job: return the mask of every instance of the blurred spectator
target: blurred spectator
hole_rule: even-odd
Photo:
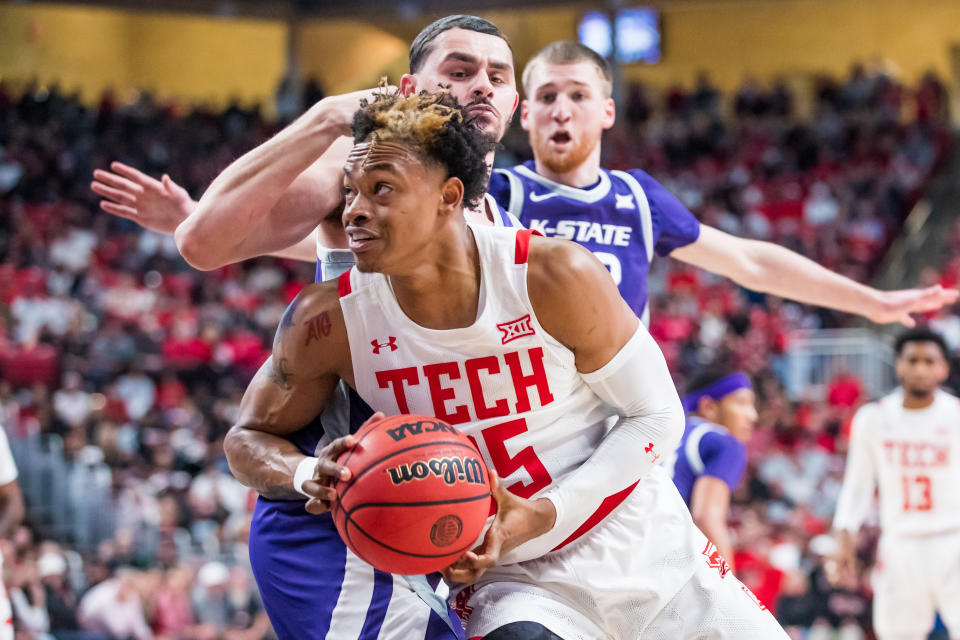
[[[93,409],[91,396],[81,389],[82,379],[76,371],[69,371],[63,375],[63,386],[53,394],[53,405],[57,415],[67,426],[72,427],[83,425]]]
[[[79,626],[76,613],[79,599],[67,577],[68,566],[62,553],[56,545],[48,543],[37,560],[37,569],[44,591],[50,633],[59,639],[79,637]]]
[[[126,640],[132,638],[138,640],[148,640],[154,637],[145,619],[142,603],[133,571],[127,568],[122,568],[117,571],[115,576],[104,581],[91,588],[80,601],[78,615],[81,626],[84,630],[102,634],[113,640]]]
[[[133,420],[141,420],[154,405],[156,394],[156,386],[152,379],[146,375],[138,365],[134,364],[129,371],[118,378],[114,386],[115,393],[124,403],[126,415]]]
[[[261,637],[267,629],[269,624],[255,588],[246,572],[239,570],[230,571],[226,566],[218,562],[211,562],[204,565],[198,573],[193,595],[194,608],[198,613],[198,617],[203,623],[216,629],[218,634],[233,640],[254,640]]]

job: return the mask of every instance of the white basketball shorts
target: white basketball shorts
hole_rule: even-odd
[[[686,505],[662,468],[656,467],[638,485],[628,498],[601,522],[571,544],[535,559],[488,570],[475,585],[452,589],[451,598],[465,623],[467,640],[479,638],[506,624],[519,621],[537,622],[565,640],[673,640],[698,639],[776,640],[789,638],[773,617],[732,573],[712,545],[694,525]]]
[[[875,631],[880,639],[908,636],[925,637],[934,624],[935,612],[939,612],[952,637],[960,635],[960,531],[947,534],[923,536],[903,536],[883,534],[880,541],[877,562],[873,574],[874,599],[873,616]]]

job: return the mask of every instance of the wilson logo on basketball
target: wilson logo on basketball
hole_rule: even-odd
[[[405,423],[395,428],[387,429],[386,432],[396,443],[404,439],[409,435],[413,436],[425,433],[440,432],[444,432],[454,434],[458,433],[454,428],[441,422],[427,421],[419,421],[415,423]]]
[[[479,459],[471,457],[458,458],[454,457],[445,457],[443,458],[434,458],[427,461],[418,461],[393,467],[387,469],[392,484],[399,485],[416,480],[422,480],[432,476],[439,477],[448,485],[452,485],[459,481],[474,484],[483,485],[485,481],[482,464]]]
[[[381,353],[381,349],[388,348],[392,352],[398,349],[396,342],[397,338],[393,336],[389,336],[387,342],[379,342],[375,339],[371,340],[372,352],[379,355]]]
[[[532,326],[531,316],[528,314],[518,319],[513,321],[497,324],[498,329],[502,332],[502,344],[506,344],[516,339],[527,336],[534,335],[535,332]]]
[[[452,513],[441,517],[435,522],[430,531],[430,539],[433,544],[439,547],[447,546],[454,543],[460,538],[463,528],[463,524],[460,518]]]

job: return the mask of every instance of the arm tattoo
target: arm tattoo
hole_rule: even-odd
[[[288,362],[287,358],[281,357],[273,359],[273,366],[269,377],[272,382],[284,390],[289,391],[293,388],[290,379],[292,375],[288,369]]]
[[[288,306],[282,315],[278,329],[278,331],[294,326],[293,317],[296,308],[299,302],[300,298],[298,295]]]
[[[323,337],[328,336],[331,330],[331,323],[328,312],[323,312],[312,317],[308,322],[308,335],[305,342],[306,347],[314,340],[319,340]]]

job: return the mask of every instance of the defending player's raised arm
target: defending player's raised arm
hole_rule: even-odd
[[[294,487],[293,479],[298,466],[306,457],[284,436],[299,430],[320,414],[332,395],[342,372],[349,372],[350,360],[343,319],[340,313],[335,283],[309,285],[286,309],[277,331],[271,356],[259,370],[244,393],[237,421],[225,438],[224,447],[230,468],[238,480],[268,498],[302,498]]]
[[[539,321],[549,334],[573,351],[577,368],[590,388],[621,415],[619,422],[610,430],[591,457],[575,471],[556,484],[546,495],[556,509],[556,522],[548,535],[559,544],[583,524],[607,496],[631,486],[650,470],[660,456],[675,449],[683,433],[683,410],[661,351],[647,331],[623,300],[606,270],[589,251],[576,244],[557,240],[534,238],[531,244],[528,290]]]
[[[110,164],[110,170],[96,169],[93,174],[94,180],[90,185],[91,190],[101,196],[100,208],[107,213],[130,220],[149,230],[172,235],[178,226],[192,214],[198,203],[191,198],[185,189],[165,174],[158,180],[145,174],[134,167],[115,161]],[[331,227],[335,232],[341,225],[338,220],[323,220],[316,231],[309,234],[296,244],[270,253],[271,256],[314,263],[317,259],[317,234]],[[330,237],[331,233],[326,233],[324,237]]]
[[[180,252],[193,267],[206,270],[287,248],[301,240],[341,203],[342,167],[353,140],[349,139],[352,117],[361,99],[370,95],[368,91],[324,98],[270,140],[240,157],[224,170],[207,189],[194,212],[177,228],[175,235]]]
[[[727,277],[746,288],[806,303],[861,315],[877,323],[898,322],[907,326],[915,326],[910,314],[931,311],[953,303],[960,297],[960,291],[943,288],[939,285],[921,289],[881,291],[859,283],[825,268],[815,262],[776,244],[736,237],[705,225],[701,225],[699,238],[691,244],[674,250],[669,256]]]
[[[93,173],[94,180],[90,184],[91,190],[102,197],[100,208],[107,213],[133,221],[147,229],[166,234],[172,234],[179,224],[191,214],[197,205],[186,190],[165,174],[158,180],[122,162],[115,161],[110,163],[110,170],[96,169]]]

